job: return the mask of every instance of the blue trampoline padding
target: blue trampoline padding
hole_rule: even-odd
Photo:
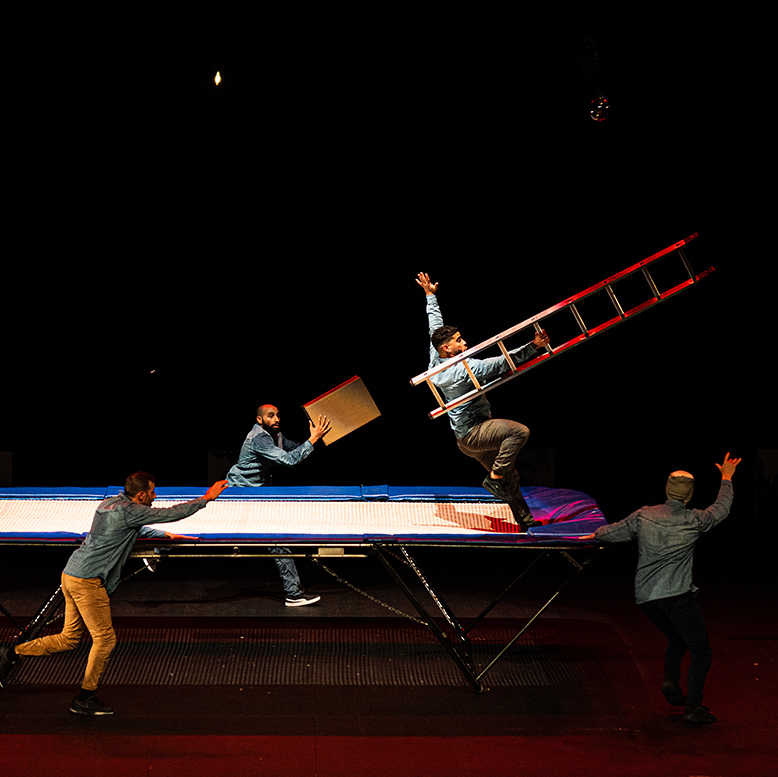
[[[363,499],[361,487],[355,486],[305,486],[303,487],[231,487],[222,492],[220,499],[234,501],[359,501]],[[208,489],[204,487],[164,487],[158,486],[155,488],[157,500],[191,500],[203,496]],[[109,496],[123,492],[123,487],[115,486],[107,488]]]
[[[6,488],[0,489],[0,499],[29,499],[40,500],[44,499],[61,500],[104,500],[109,493],[119,493],[109,491],[103,486],[98,487],[40,487]]]
[[[219,498],[235,501],[334,501],[363,501],[364,497],[360,486],[309,486],[307,487],[231,487],[225,490]],[[159,488],[156,495],[160,496]]]
[[[362,492],[365,499],[403,502],[407,501],[414,502],[493,502],[497,501],[486,489],[469,487],[399,486],[379,485],[381,486],[362,486]]]
[[[42,539],[47,540],[59,540],[71,542],[74,540],[81,541],[87,536],[88,532],[79,533],[59,531],[48,531],[44,533],[16,532],[2,532],[0,535],[4,541],[15,540],[26,540],[33,541],[37,543]]]

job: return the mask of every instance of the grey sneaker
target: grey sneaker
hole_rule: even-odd
[[[96,696],[92,696],[87,699],[82,701],[76,696],[71,704],[70,711],[77,714],[98,716],[99,715],[110,715],[114,714],[113,709],[101,703]]]
[[[309,597],[303,596],[301,597],[293,598],[287,597],[285,603],[286,607],[297,607],[309,605],[319,602],[322,596],[317,596]]]

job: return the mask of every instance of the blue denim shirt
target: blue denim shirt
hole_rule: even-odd
[[[313,452],[314,446],[307,440],[301,444],[286,440],[280,432],[275,440],[258,422],[248,434],[242,446],[238,461],[226,474],[230,486],[249,487],[268,486],[272,485],[272,470],[278,465],[290,467],[300,463]]]
[[[695,590],[692,579],[693,553],[696,541],[701,534],[710,530],[726,518],[730,511],[733,499],[733,488],[730,480],[722,480],[716,501],[705,510],[689,509],[679,500],[669,499],[662,505],[642,507],[620,522],[596,529],[595,538],[607,542],[621,542],[638,539],[639,558],[635,581],[636,602],[640,604],[657,599],[680,595]]]
[[[449,422],[457,438],[461,439],[478,424],[491,418],[491,406],[484,394],[449,411]],[[457,398],[473,389],[474,385],[462,362],[434,376],[431,381],[440,390],[446,402]],[[482,386],[510,369],[503,355],[486,359],[466,359],[467,363]],[[427,314],[430,335],[444,324],[435,295],[427,295]],[[509,352],[516,365],[536,356],[537,349],[532,342]],[[444,362],[434,347],[430,343],[429,370]]]
[[[101,578],[109,595],[114,592],[120,581],[121,571],[138,537],[165,537],[165,531],[149,528],[147,524],[174,522],[193,514],[208,504],[203,497],[166,508],[155,508],[135,503],[123,493],[103,501],[97,508],[90,530],[81,546],[72,554],[63,571],[68,575],[84,579]]]

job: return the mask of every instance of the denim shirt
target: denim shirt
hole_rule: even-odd
[[[450,424],[457,438],[461,439],[478,424],[491,418],[491,406],[484,394],[452,409],[448,413]],[[463,363],[461,362],[454,366],[433,376],[432,382],[440,391],[446,402],[453,400],[472,390],[474,385]],[[503,355],[486,359],[466,359],[470,368],[482,386],[511,369]],[[443,320],[435,294],[427,295],[427,313],[430,336],[443,325]],[[523,362],[535,356],[537,349],[532,342],[509,352],[515,364]],[[429,370],[443,363],[446,359],[441,358],[436,349],[430,343],[429,362]]]
[[[123,493],[103,501],[97,508],[90,530],[82,544],[71,556],[63,570],[65,574],[84,579],[101,578],[109,595],[114,592],[120,581],[121,571],[138,537],[165,537],[165,531],[149,528],[147,524],[174,522],[193,514],[208,504],[203,497],[166,508],[155,508],[135,503]]]
[[[722,480],[716,501],[705,510],[689,509],[680,501],[669,498],[664,505],[642,507],[620,522],[596,529],[595,538],[606,542],[622,542],[637,539],[639,554],[635,583],[636,602],[640,604],[657,599],[680,595],[695,590],[692,579],[693,553],[696,541],[701,534],[710,530],[726,518],[730,511],[733,499],[733,488],[730,480]]]
[[[280,432],[275,440],[258,422],[249,433],[242,446],[238,461],[226,474],[230,486],[246,487],[268,486],[272,485],[272,470],[278,465],[290,467],[300,463],[313,452],[314,446],[307,440],[301,444],[286,440]]]

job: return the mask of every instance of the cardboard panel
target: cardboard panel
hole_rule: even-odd
[[[380,416],[381,414],[363,382],[357,375],[353,378],[303,406],[309,418],[316,423],[319,415],[325,416],[331,421],[332,427],[328,434],[323,438],[325,445],[329,445],[372,420]]]

